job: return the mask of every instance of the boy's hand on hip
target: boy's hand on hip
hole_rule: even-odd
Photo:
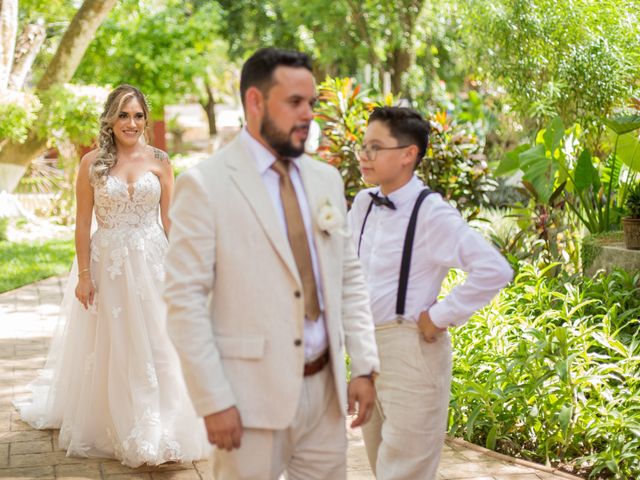
[[[420,312],[420,314],[418,322],[418,326],[426,342],[431,343],[435,342],[440,334],[444,333],[448,329],[438,327],[433,323],[427,311]]]

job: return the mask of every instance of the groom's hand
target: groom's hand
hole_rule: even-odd
[[[374,405],[376,394],[372,376],[360,376],[352,379],[348,386],[348,414],[353,415],[357,413],[357,418],[351,424],[351,428],[355,428],[364,425],[370,419]]]
[[[221,449],[229,451],[240,447],[243,430],[240,414],[236,407],[231,407],[220,412],[206,416],[204,420],[209,442]]]

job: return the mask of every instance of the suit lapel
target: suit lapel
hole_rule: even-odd
[[[231,170],[231,178],[251,207],[259,223],[265,232],[272,245],[295,279],[300,285],[300,279],[288,241],[280,225],[270,197],[259,173],[255,163],[241,141],[237,138],[231,146],[233,153],[226,158],[227,167]]]

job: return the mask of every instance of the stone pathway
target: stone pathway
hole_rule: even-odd
[[[12,400],[25,394],[25,387],[44,363],[52,330],[56,321],[65,281],[65,277],[54,277],[0,295],[0,478],[23,480],[33,478],[50,479],[171,480],[212,480],[208,461],[203,461],[185,465],[177,464],[131,469],[113,460],[69,458],[57,448],[57,431],[36,431],[20,420],[12,404]],[[456,439],[450,439],[445,447],[437,480],[543,480],[575,478],[543,467],[505,457]],[[348,480],[370,480],[374,478],[369,468],[359,428],[356,432],[349,429]]]

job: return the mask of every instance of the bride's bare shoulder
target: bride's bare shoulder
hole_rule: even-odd
[[[91,166],[95,160],[97,156],[98,152],[98,148],[90,151],[83,156],[81,160],[81,167],[87,168]]]

